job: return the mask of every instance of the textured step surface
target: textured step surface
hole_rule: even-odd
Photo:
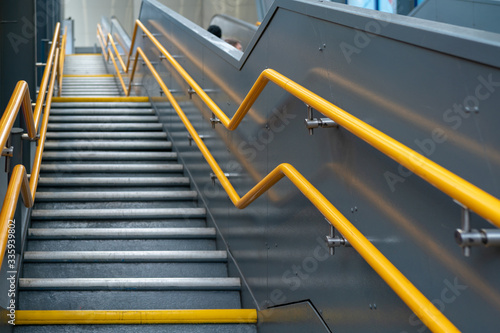
[[[228,277],[227,252],[216,249],[216,229],[206,227],[206,210],[198,205],[196,192],[189,188],[190,182],[177,158],[150,103],[67,102],[53,103],[49,124],[41,172],[24,259],[23,275],[19,281],[18,305],[21,310],[138,310],[175,309],[241,309],[240,278]],[[51,325],[16,327],[15,332],[214,332],[256,332],[255,325],[212,324],[208,325]],[[113,77],[64,77],[63,96],[121,95],[121,89]],[[96,56],[99,66],[80,66],[64,73],[84,73],[94,70],[102,70],[103,60]],[[47,318],[42,312],[39,318]]]
[[[79,141],[46,141],[44,148],[47,150],[72,150],[70,149],[78,150],[82,149],[89,150],[170,150],[172,146],[171,142],[163,141],[148,141],[144,140],[140,141],[124,141],[95,140],[91,141],[81,140]]]
[[[168,325],[148,325],[146,329],[143,325],[85,325],[85,327],[74,325],[62,325],[34,326],[16,326],[14,332],[25,333],[65,333],[86,332],[109,333],[114,333],[118,332],[123,333],[135,333],[139,332],[158,333],[162,333],[166,332],[173,333],[191,333],[195,332],[212,333],[256,333],[257,331],[255,325],[246,324],[220,324],[216,325],[212,324],[187,324],[183,325],[175,324],[170,324]]]
[[[19,278],[19,290],[239,290],[241,286],[239,278],[79,278],[49,279]]]
[[[110,201],[155,201],[159,200],[163,201],[168,200],[186,200],[195,199],[198,194],[194,191],[137,191],[131,192],[119,191],[107,192],[103,191],[93,192],[75,192],[77,191],[69,192],[65,191],[63,192],[37,192],[36,197],[37,202],[46,201],[55,201],[57,200],[62,202],[75,201],[103,201],[101,200]]]
[[[39,185],[52,186],[146,186],[151,185],[164,186],[189,185],[189,178],[185,177],[41,177],[39,181]]]
[[[206,211],[204,208],[170,208],[136,209],[130,208],[132,209],[37,209],[33,210],[32,217],[34,219],[100,219],[123,219],[146,218],[172,218],[195,217],[205,217]]]
[[[227,261],[227,253],[224,251],[50,251],[27,251],[25,254],[25,261],[28,262],[114,262],[166,262],[179,261],[186,262]]]
[[[44,163],[41,167],[41,172],[76,172],[80,173],[85,172],[140,172],[144,173],[153,172],[158,173],[165,172],[163,173],[182,172],[184,169],[181,164],[140,164],[136,163],[126,164],[122,163],[118,164],[102,163],[83,164],[73,163],[68,163],[64,164],[60,163],[54,164]]]
[[[49,151],[44,153],[43,158],[45,161],[64,160],[70,160],[77,161],[81,160],[102,161],[116,161],[118,160],[131,161],[150,160],[148,161],[159,160],[177,160],[177,153],[171,152],[137,152],[99,151],[86,152],[84,151]]]
[[[32,239],[129,239],[160,238],[215,238],[215,228],[151,228],[147,229],[123,228],[99,228],[95,229],[69,228],[60,229],[54,228],[40,229],[42,228],[30,228],[27,235]]]

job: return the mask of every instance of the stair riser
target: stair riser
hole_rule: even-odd
[[[19,298],[20,309],[72,310],[93,309],[132,310],[151,309],[235,309],[241,307],[239,295],[239,291],[166,291],[164,292],[152,291],[54,291],[19,291]]]

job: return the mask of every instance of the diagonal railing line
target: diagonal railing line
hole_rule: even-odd
[[[0,263],[2,262],[6,251],[6,247],[9,239],[9,224],[13,219],[18,202],[19,194],[21,193],[24,205],[28,208],[33,207],[38,182],[41,162],[51,104],[57,73],[59,69],[58,65],[60,54],[59,41],[60,23],[57,22],[52,43],[55,48],[55,52],[50,51],[46,64],[46,68],[42,82],[45,86],[40,89],[35,110],[41,110],[45,101],[44,112],[39,134],[39,137],[36,132],[35,119],[37,124],[38,122],[32,112],[31,103],[29,96],[28,85],[24,80],[18,82],[0,122],[0,144],[5,145],[4,133],[10,133],[13,123],[20,108],[22,108],[24,113],[28,129],[28,135],[32,140],[37,139],[37,146],[30,179],[29,182],[26,172],[26,168],[21,164],[14,166],[9,182],[2,207],[0,213]],[[47,97],[43,98],[46,91]]]
[[[64,32],[61,43],[60,52],[60,56],[58,74],[59,78],[58,83],[58,96],[61,96],[63,84],[63,80],[64,64],[65,60],[67,35],[67,27],[65,27]]]
[[[405,167],[496,226],[500,228],[500,200],[450,171],[366,123],[281,74],[271,69],[267,69],[262,72],[231,119],[229,118],[182,67],[176,60],[158,41],[142,22],[136,20],[131,47],[128,57],[127,64],[129,63],[137,32],[139,27],[203,101],[228,130],[233,130],[237,128],[269,81],[271,81],[315,109],[336,122],[341,126]]]
[[[287,163],[280,164],[242,197],[240,197],[199,135],[149,60],[140,47],[137,47],[131,76],[135,72],[139,56],[142,58],[181,120],[232,201],[237,208],[243,209],[267,191],[284,177],[287,177],[349,242],[366,261],[424,323],[427,327],[436,332],[458,332],[458,330],[423,294],[344,216],[296,169],[291,165]]]

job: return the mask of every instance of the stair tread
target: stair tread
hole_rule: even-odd
[[[131,192],[119,191],[95,191],[97,192],[89,191],[59,191],[57,192],[37,192],[35,197],[37,201],[48,201],[59,200],[64,202],[69,201],[83,201],[106,200],[110,201],[143,200],[172,200],[193,199],[197,197],[197,191],[135,191]]]
[[[162,130],[162,125],[158,123],[92,123],[85,123],[49,123],[47,126],[47,131],[72,131],[76,130],[85,131],[89,130],[94,131],[98,130],[103,131],[113,130],[128,131],[135,131],[139,130],[150,131],[158,131]]]
[[[111,177],[69,177],[40,177],[39,182],[39,186],[79,186],[112,185],[132,186],[133,185],[187,185],[191,182],[188,177],[122,177],[115,176]]]
[[[109,151],[48,151],[44,153],[43,157],[45,161],[50,160],[68,159],[83,160],[111,161],[118,160],[134,161],[139,160],[172,160],[177,159],[178,155],[174,152],[141,152],[143,151],[135,152]]]
[[[125,116],[119,116],[113,115],[112,117],[103,115],[101,116],[98,115],[94,116],[74,116],[76,115],[52,116],[52,114],[49,118],[49,122],[53,123],[56,122],[78,122],[89,123],[100,122],[98,123],[107,122],[119,123],[132,122],[144,122],[142,123],[151,122],[157,122],[159,117],[151,115],[133,116],[129,115]]]
[[[34,209],[32,213],[32,219],[59,219],[63,218],[80,219],[92,218],[93,219],[117,219],[121,218],[125,219],[144,218],[180,217],[205,217],[206,211],[204,208],[137,208],[133,209]]]
[[[215,237],[216,232],[214,228],[149,228],[145,229],[131,228],[96,228],[92,229],[84,228],[28,228],[28,236],[32,239],[106,239],[155,238],[211,238]]]
[[[170,290],[175,289],[206,290],[238,290],[241,286],[240,278],[229,278],[199,277],[195,278],[183,277],[175,278],[19,278],[19,287],[21,290],[32,289],[47,289],[80,290],[97,289],[114,290],[118,289],[149,290],[166,289]]]
[[[167,134],[164,132],[155,132],[151,131],[145,132],[135,132],[131,131],[127,132],[93,132],[89,131],[81,132],[76,132],[66,131],[64,132],[47,132],[47,140],[54,139],[93,139],[91,138],[105,139],[163,139],[167,138]]]
[[[27,262],[152,262],[175,261],[227,261],[227,251],[210,250],[212,251],[26,251],[23,259]]]
[[[114,149],[122,150],[131,149],[143,150],[160,149],[171,149],[173,143],[166,141],[149,141],[145,140],[137,141],[129,141],[123,140],[119,141],[103,140],[89,140],[67,141],[57,140],[59,141],[47,140],[45,144],[44,148],[49,150],[52,149],[101,149],[99,150]]]
[[[123,163],[118,164],[104,163],[83,164],[75,163],[56,163],[52,164],[48,163],[42,163],[41,168],[41,172],[103,172],[107,171],[134,172],[181,172],[185,169],[182,164],[145,164],[131,163],[127,164]]]

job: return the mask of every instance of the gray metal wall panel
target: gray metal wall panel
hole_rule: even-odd
[[[151,0],[144,2],[140,17],[172,54],[180,55],[179,61],[203,88],[219,90],[210,94],[228,115],[232,115],[262,70],[273,68],[363,120],[496,196],[500,198],[500,133],[494,129],[500,120],[497,106],[500,101],[500,60],[494,56],[500,49],[500,43],[494,34],[328,3],[313,3],[302,1],[276,1],[242,58],[205,31]],[[342,128],[321,129],[309,136],[303,122],[307,112],[304,104],[270,83],[239,128],[231,133],[218,124],[213,131],[208,120],[211,114],[196,96],[184,102],[187,113],[199,133],[208,136],[205,141],[224,171],[240,175],[230,179],[239,195],[243,195],[259,180],[280,163],[291,163],[325,195],[398,268],[463,331],[495,332],[496,315],[500,309],[500,286],[498,278],[499,251],[491,248],[474,248],[470,258],[464,258],[453,237],[454,230],[460,226],[460,208],[450,198]],[[423,326],[397,296],[352,248],[340,248],[333,257],[327,256],[322,240],[329,231],[329,224],[286,178],[245,210],[235,209],[219,184],[212,185],[209,170],[195,147],[188,146],[186,134],[170,110],[159,103],[160,114],[234,258],[251,292],[243,297],[245,306],[263,309],[273,306],[310,300],[331,330],[354,332],[418,332]],[[168,64],[157,65],[170,89],[189,88],[175,75],[167,74]],[[157,88],[146,73],[143,80],[151,96],[159,96]],[[473,215],[474,228],[490,227],[487,222]],[[152,57],[151,45],[142,38],[138,40]],[[479,112],[465,112],[465,105],[475,106],[477,101]]]
[[[498,33],[500,33],[500,2],[493,0],[427,0],[412,11],[409,15],[415,17],[460,26],[482,30]]]

